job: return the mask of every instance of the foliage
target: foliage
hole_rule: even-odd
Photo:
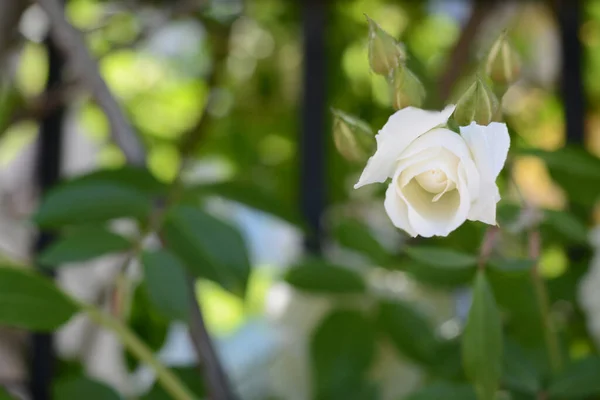
[[[478,43],[477,56],[465,60],[452,94],[461,107],[448,126],[503,120],[509,127],[512,142],[509,163],[498,179],[502,199],[498,206],[498,229],[469,222],[446,238],[410,239],[379,220],[382,192],[351,189],[368,157],[376,147],[374,133],[396,109],[411,105],[438,109],[447,103],[441,85],[460,31],[458,22],[444,14],[429,12],[424,2],[357,1],[333,2],[327,18],[328,102],[333,108],[326,144],[328,208],[323,213],[323,252],[296,259],[277,279],[295,294],[325,303],[324,312],[302,331],[304,366],[310,397],[321,400],[403,400],[600,399],[597,319],[583,305],[579,284],[593,266],[594,247],[588,242],[600,195],[599,140],[565,146],[554,86],[536,81],[540,56],[528,18],[544,23],[541,4],[524,6],[513,22],[514,27],[493,43]],[[193,45],[167,51],[154,41],[146,14],[109,0],[69,0],[66,11],[72,23],[83,30],[101,72],[143,142],[147,155],[146,166],[128,166],[109,134],[112,128],[100,107],[82,96],[71,107],[87,138],[100,148],[98,169],[62,181],[42,197],[28,222],[56,239],[32,259],[33,268],[4,263],[0,267],[0,325],[38,332],[55,332],[81,313],[114,332],[124,346],[129,369],[148,364],[159,378],[139,399],[200,398],[211,392],[199,373],[206,365],[165,368],[153,354],[163,347],[171,324],[194,324],[194,298],[206,299],[194,283],[207,281],[221,290],[202,305],[225,320],[226,301],[237,302],[244,316],[256,316],[253,281],[261,272],[253,255],[253,241],[228,213],[230,204],[271,216],[302,235],[314,235],[300,212],[298,154],[304,150],[297,139],[302,47],[298,32],[298,5],[276,0],[248,1],[244,16],[222,4],[186,14],[194,28],[186,33]],[[25,40],[15,83],[0,83],[0,162],[22,151],[29,127],[18,119],[36,106],[46,74],[43,48],[33,40]],[[122,263],[111,287],[112,308],[107,312],[76,300],[43,275],[79,267],[109,256],[116,256]],[[125,398],[119,390],[82,373],[60,377],[53,387],[56,399],[86,398],[107,400]],[[382,376],[397,364],[410,367],[420,378],[399,390]],[[180,16],[170,15],[162,1],[144,1],[142,9],[165,14],[168,27],[179,26]],[[600,24],[598,5],[586,5],[586,32]],[[584,39],[591,65],[599,64],[598,40]],[[595,120],[599,90],[595,75],[588,83]],[[449,317],[434,300],[440,293],[453,313]],[[544,173],[532,180],[526,167],[533,165]],[[127,235],[114,227],[121,221],[133,227]],[[141,279],[131,279],[137,264]],[[278,243],[266,243],[276,253]],[[253,367],[250,374],[264,373]]]

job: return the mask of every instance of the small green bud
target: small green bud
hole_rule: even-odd
[[[376,144],[373,132],[369,125],[358,118],[354,117],[336,109],[332,109],[333,117],[333,134],[335,146],[339,152],[345,159],[355,162],[364,162],[375,152]]]
[[[455,121],[461,126],[466,126],[474,121],[480,125],[487,125],[494,120],[499,110],[500,106],[498,99],[486,83],[478,76],[474,82],[466,91],[458,101],[454,114]]]
[[[423,85],[416,75],[407,67],[402,64],[394,69],[389,78],[389,84],[392,90],[392,99],[393,105],[396,110],[411,106],[420,108],[425,97],[425,89]]]
[[[369,53],[369,60],[370,66],[373,72],[379,75],[388,76],[392,71],[395,68],[406,60],[406,55],[402,44],[400,43],[385,31],[374,21],[365,15],[369,24],[369,41],[368,45]]]
[[[506,33],[505,31],[495,42],[492,46],[486,60],[485,67],[485,72],[495,84],[510,85],[518,79],[521,67],[520,59],[518,54],[508,40]]]

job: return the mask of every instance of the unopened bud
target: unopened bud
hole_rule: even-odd
[[[344,158],[350,161],[357,162],[363,162],[369,158],[375,151],[376,144],[372,130],[368,124],[361,120],[336,109],[331,109],[334,117],[333,124],[333,132],[334,142],[337,149]]]
[[[496,96],[485,82],[478,76],[475,81],[466,91],[458,101],[454,114],[454,118],[459,126],[467,126],[473,121],[480,125],[487,125],[494,120],[499,110],[500,105]]]
[[[403,65],[396,67],[390,76],[389,83],[392,90],[392,99],[394,108],[397,110],[410,106],[417,107],[421,107],[422,104],[425,97],[425,89],[423,85],[416,75],[407,67]]]
[[[406,58],[405,51],[402,44],[400,43],[385,31],[373,20],[366,16],[369,26],[369,60],[370,66],[373,72],[387,77],[397,66],[404,62]]]
[[[518,79],[521,67],[520,59],[518,54],[508,40],[506,33],[503,33],[492,46],[486,60],[485,71],[492,81],[498,84],[505,85],[510,85]]]

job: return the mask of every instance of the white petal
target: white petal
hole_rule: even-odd
[[[430,131],[420,137],[409,146],[402,155],[399,164],[399,170],[403,166],[418,154],[424,151],[438,148],[446,149],[458,157],[465,168],[466,178],[466,184],[472,200],[476,199],[481,191],[479,186],[480,178],[476,165],[472,158],[471,153],[467,144],[459,134],[444,128],[438,128]]]
[[[498,175],[502,169],[506,160],[510,143],[510,139],[506,125],[502,123],[492,123],[487,126],[481,126],[474,123],[466,127],[461,127],[461,134],[469,147],[477,168],[480,175],[480,192],[473,204],[468,219],[476,221],[480,221],[491,225],[496,224],[496,204],[500,199],[499,192],[495,182]]]
[[[388,215],[394,226],[407,232],[411,236],[416,238],[417,234],[411,226],[408,220],[408,207],[402,198],[397,194],[395,182],[391,182],[387,189],[384,203],[384,207]]]
[[[493,122],[487,126],[482,126],[472,122],[469,126],[460,128],[461,134],[470,149],[476,164],[480,172],[484,171],[491,175],[491,179],[495,180],[504,166],[507,157],[510,144],[510,137],[506,125],[502,123]]]
[[[471,201],[466,183],[464,167],[459,166],[457,188],[445,194],[435,202],[432,201],[435,196],[421,188],[416,180],[412,180],[402,187],[399,178],[402,173],[398,171],[388,190],[388,196],[392,187],[396,190],[396,194],[407,207],[408,215],[408,225],[419,235],[424,237],[439,236],[446,236],[466,220]]]
[[[367,184],[383,182],[388,178],[393,176],[397,160],[406,148],[418,137],[432,129],[446,123],[448,119],[454,110],[455,105],[450,105],[441,111],[430,111],[412,107],[405,108],[394,113],[376,136],[377,146],[376,152],[368,161],[358,182],[354,187],[355,189]]]

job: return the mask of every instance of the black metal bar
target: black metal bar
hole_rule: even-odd
[[[321,250],[321,243],[322,233],[321,218],[326,204],[326,185],[325,162],[326,148],[325,133],[326,87],[326,53],[325,48],[326,0],[303,0],[302,4],[303,8],[303,29],[304,51],[302,117],[302,132],[300,140],[300,191],[301,209],[311,231],[305,240],[305,248],[310,252],[318,254]]]
[[[35,180],[42,196],[57,183],[60,177],[61,152],[62,144],[62,127],[66,110],[63,106],[59,106],[40,120],[40,126],[35,173]],[[55,370],[55,356],[53,344],[53,335],[45,333],[33,333],[31,347],[30,380],[30,392],[33,400],[46,400],[52,398],[52,382]],[[48,78],[45,91],[50,92],[60,85],[63,68],[63,57],[51,39],[47,38],[45,42],[48,54],[49,65]],[[46,248],[55,239],[52,232],[39,232],[33,250],[37,254]],[[46,268],[40,271],[52,277],[50,270]]]
[[[560,30],[562,53],[562,69],[561,90],[565,112],[567,141],[570,143],[581,144],[584,140],[585,112],[585,98],[582,74],[582,66],[583,50],[579,35],[581,24],[581,11],[582,5],[580,0],[557,0],[556,5],[556,12]]]

